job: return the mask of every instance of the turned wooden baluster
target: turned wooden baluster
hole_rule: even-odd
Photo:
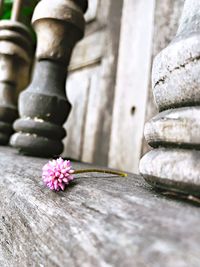
[[[17,148],[23,153],[38,156],[50,156],[59,155],[63,150],[63,145],[62,140],[65,136],[65,131],[62,126],[69,114],[71,106],[66,96],[65,87],[66,81],[67,69],[74,46],[83,36],[85,23],[83,15],[87,8],[87,0],[57,0],[51,1],[47,0],[43,0],[38,3],[35,9],[32,21],[34,28],[36,32],[38,41],[36,53],[36,62],[33,79],[31,84],[25,91],[21,93],[19,101],[19,108],[20,118],[14,123],[14,127],[17,133],[12,136],[11,145]]]
[[[200,98],[200,1],[192,0],[186,0],[182,17],[177,34],[172,43],[155,58],[153,69],[153,91],[156,102],[161,113],[146,124],[145,131],[145,136],[147,141],[154,149],[145,155],[140,162],[140,172],[148,182],[154,186],[181,192],[200,195]]]
[[[12,125],[13,121],[18,117],[17,104],[17,99],[19,91],[23,89],[28,85],[30,77],[30,73],[31,65],[33,54],[33,49],[31,36],[28,29],[24,25],[17,21],[21,5],[21,1],[15,1],[13,6],[13,10],[16,10],[14,13],[15,16],[10,20],[1,20],[0,23],[0,145],[4,145],[8,143],[10,136],[13,132]],[[3,1],[1,1],[1,8],[3,4]],[[15,7],[18,7],[17,11]]]

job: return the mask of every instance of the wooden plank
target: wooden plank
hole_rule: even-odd
[[[101,78],[102,72],[102,65],[100,65],[98,69],[96,71],[95,75],[92,76],[90,80],[90,87],[89,91],[90,91],[88,98],[87,107],[87,113],[85,117],[85,129],[83,139],[82,161],[92,163],[93,161],[94,152],[96,148],[96,135],[99,129],[98,126],[101,114],[104,112],[103,107],[104,103],[102,97],[102,96],[107,93],[102,89],[106,88],[101,86],[102,82]]]
[[[87,36],[95,32],[102,30],[106,30],[108,23],[108,18],[110,9],[110,5],[112,0],[98,0],[97,10],[96,11],[96,18],[90,21],[86,24],[85,36]],[[89,1],[89,5],[92,5],[93,0],[91,1]],[[90,12],[90,10],[87,11]],[[94,4],[93,5],[94,7]]]
[[[98,31],[86,37],[80,42],[78,44],[74,50],[70,64],[69,69],[69,71],[73,71],[79,69],[98,63],[100,61],[104,54],[105,48],[105,33],[102,31]]]
[[[0,189],[0,266],[5,267],[38,266],[59,267],[68,266],[73,267],[77,266],[90,267],[160,267],[180,266],[185,267],[200,267],[200,259],[199,255],[200,245],[199,241],[200,237],[199,223],[200,219],[199,208],[188,203],[172,200],[160,195],[154,191],[138,176],[130,175],[126,178],[116,177],[104,174],[89,174],[79,175],[73,183],[65,192],[55,193],[50,191],[43,186],[41,179],[41,167],[48,160],[17,155],[14,150],[0,147],[0,166],[1,170]],[[76,169],[88,167],[82,164],[72,163]]]
[[[117,67],[119,40],[120,33],[121,13],[123,0],[110,1],[99,1],[99,8],[97,16],[99,26],[101,29],[86,36],[85,40],[77,46],[71,61],[70,71],[82,72],[82,75],[77,76],[77,82],[80,83],[85,79],[84,75],[88,76],[88,72],[82,69],[88,69],[92,71],[90,76],[90,84],[86,109],[88,114],[82,115],[83,109],[78,109],[78,104],[74,106],[74,115],[76,112],[76,120],[78,117],[85,119],[84,123],[81,118],[81,124],[85,126],[78,127],[76,134],[73,130],[74,137],[69,140],[75,140],[77,135],[78,144],[74,146],[73,150],[66,138],[67,143],[65,153],[69,152],[78,159],[80,159],[85,162],[91,162],[106,165],[108,164],[108,154],[110,142],[111,123],[112,117],[114,92],[115,92],[116,71]],[[74,83],[74,89],[70,89],[72,93],[76,94],[77,83]],[[72,120],[68,125],[73,125]],[[71,131],[71,126],[67,128]],[[95,68],[94,73],[91,69]],[[72,137],[72,131],[69,135]],[[97,64],[100,66],[96,69]],[[77,103],[81,100],[78,98]],[[79,116],[77,112],[81,112]],[[85,99],[85,94],[82,98]]]
[[[67,132],[67,136],[64,141],[65,145],[65,149],[63,154],[65,157],[69,157],[78,160],[83,160],[83,148],[84,144],[85,129],[86,127],[85,122],[88,111],[88,100],[93,82],[92,81],[98,76],[100,65],[98,64],[94,66],[90,67],[81,70],[70,73],[70,74],[67,80],[67,93],[69,100],[72,105],[72,109],[69,117],[65,126]],[[92,128],[91,131],[92,133]]]
[[[79,72],[76,72],[69,75],[67,82],[67,93],[69,100],[72,105],[72,109],[67,122],[64,127],[65,127],[67,132],[67,136],[64,141],[65,145],[65,149],[63,153],[64,156],[72,158],[77,160],[81,160],[81,150],[82,144],[85,115],[87,107],[87,102],[89,91],[90,77],[83,71]],[[81,84],[80,82],[81,79]]]
[[[115,97],[111,140],[109,158],[109,166],[112,167],[123,169],[133,172],[138,172],[138,167],[141,151],[143,131],[145,116],[145,110],[148,88],[149,75],[150,71],[151,50],[153,31],[155,1],[153,0],[145,1],[147,0],[124,0],[120,45],[118,66],[117,81]]]
[[[110,139],[112,123],[113,103],[115,92],[116,75],[117,69],[118,55],[120,34],[121,16],[122,8],[123,4],[123,0],[117,0],[113,1],[107,1],[108,9],[107,14],[107,18],[104,19],[107,24],[105,33],[106,37],[105,42],[105,48],[106,46],[104,57],[102,60],[102,66],[101,71],[99,77],[99,85],[97,91],[99,89],[98,98],[94,98],[91,94],[91,102],[89,102],[89,106],[97,106],[96,112],[99,114],[97,115],[88,112],[88,116],[86,120],[87,130],[85,136],[85,143],[84,157],[88,157],[91,158],[93,163],[97,163],[103,165],[108,165],[108,154],[110,143]],[[94,127],[94,133],[92,139],[87,139],[87,134],[92,124]],[[92,141],[94,145],[92,154],[88,155],[87,150],[90,145]],[[101,1],[102,5],[106,6],[105,1]]]

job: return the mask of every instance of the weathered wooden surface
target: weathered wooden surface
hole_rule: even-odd
[[[88,0],[76,1],[65,1],[59,0],[51,2],[44,0],[39,2],[34,11],[32,19],[32,24],[36,33],[37,38],[36,59],[32,80],[28,88],[20,94],[19,101],[19,113],[20,117],[14,124],[14,128],[16,132],[12,137],[10,142],[12,146],[29,155],[42,156],[49,156],[60,155],[64,149],[62,139],[66,136],[64,128],[62,126],[67,119],[71,109],[71,105],[66,97],[65,86],[67,75],[66,71],[71,57],[72,51],[78,41],[83,38],[85,22],[83,15],[87,8]]]
[[[200,63],[199,35],[200,25],[200,2],[193,0],[186,0],[184,6],[178,30],[176,35],[170,44],[158,54],[154,60],[152,74],[152,78],[153,90],[155,101],[160,111],[165,110],[151,120],[147,125],[145,129],[145,137],[151,146],[159,146],[164,147],[150,152],[141,159],[140,166],[140,173],[153,185],[174,189],[188,193],[194,192],[200,196],[199,189],[200,180],[199,149],[200,140],[199,135],[199,113],[200,95],[199,91],[200,81],[199,77]]]
[[[200,35],[199,30],[200,32],[200,2],[193,0],[186,0],[181,18],[179,27],[176,35],[171,43],[157,55],[154,61],[152,73],[152,84],[155,101],[159,109],[162,110],[184,106],[189,106],[200,105],[200,94],[199,89],[200,81],[199,77],[200,63],[199,59],[200,55],[200,43],[199,39]]]
[[[135,1],[129,0],[90,0],[86,16],[87,24],[85,38],[79,43],[74,51],[69,70],[69,77],[67,83],[67,91],[73,108],[66,126],[68,136],[65,140],[65,156],[69,155],[76,159],[87,162],[93,162],[134,172],[138,172],[138,162],[142,154],[149,149],[143,139],[143,123],[157,113],[152,94],[150,71],[152,60],[158,52],[169,44],[177,29],[184,0],[139,0]],[[74,145],[74,139],[79,140]],[[123,137],[126,132],[126,138]]]
[[[184,0],[157,0],[155,7],[154,30],[154,36],[152,42],[152,61],[157,54],[169,44],[175,35],[178,28],[179,21],[181,16],[181,13],[183,8]],[[146,115],[145,120],[148,121],[154,116],[158,113],[158,111],[153,97],[151,76],[150,75],[149,83],[148,98],[146,104]],[[143,143],[142,154],[143,154],[151,149],[147,144],[145,139]]]
[[[17,104],[17,100],[19,92],[26,87],[30,80],[30,72],[32,63],[33,55],[33,48],[31,35],[28,28],[13,19],[12,21],[8,20],[1,20],[0,23],[0,90],[0,144],[3,145],[7,144],[11,135],[13,131],[12,124],[18,116]],[[22,3],[17,1],[14,3]]]
[[[144,132],[145,138],[149,145],[153,147],[157,147],[161,145],[165,146],[166,145],[176,147],[200,148],[200,135],[199,137],[200,129],[200,120],[199,122],[200,114],[200,109],[199,105],[194,107],[185,107],[174,109],[167,110],[160,113],[148,122],[146,123]]]
[[[151,50],[154,21],[155,0],[147,0],[134,1],[130,0],[124,0],[120,43],[118,67],[116,86],[114,103],[114,107],[112,123],[112,130],[109,155],[109,167],[118,168],[128,170],[132,172],[138,172],[138,166],[141,153],[143,130],[145,119],[145,109],[148,90],[147,91],[150,71]]]
[[[65,147],[64,156],[71,156],[76,159],[86,162],[95,163],[102,165],[108,165],[108,154],[110,143],[113,106],[113,102],[115,91],[116,73],[117,67],[121,19],[123,0],[103,0],[95,1],[93,0],[89,2],[89,9],[86,18],[87,21],[85,38],[79,43],[74,52],[69,68],[70,72],[68,77],[67,86],[67,93],[70,97],[72,109],[69,119],[66,125],[68,136],[65,141]],[[78,143],[74,146],[74,138],[78,139]],[[78,126],[76,129],[77,117],[79,118]]]
[[[170,148],[160,147],[149,152],[141,159],[140,164],[140,171],[143,176],[147,182],[156,187],[160,188],[164,188],[168,190],[178,192],[182,192],[186,194],[190,194],[200,196],[200,178],[199,174],[200,166],[200,151],[196,150]]]
[[[1,170],[0,189],[0,267],[38,266],[49,267],[65,266],[98,267],[169,267],[173,266],[184,267],[200,267],[199,249],[200,230],[199,225],[200,215],[199,208],[185,202],[176,201],[159,195],[146,185],[141,177],[132,174],[126,178],[116,177],[107,175],[93,174],[79,176],[65,192],[57,193],[51,192],[43,186],[41,179],[41,169],[46,160],[42,159],[20,156],[15,151],[8,148],[0,148],[0,166]],[[86,165],[74,163],[75,168],[84,168]]]

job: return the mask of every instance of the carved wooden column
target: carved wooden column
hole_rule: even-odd
[[[145,127],[145,136],[147,141],[154,149],[145,155],[140,162],[140,172],[148,182],[154,186],[186,193],[200,195],[200,1],[192,0],[186,0],[182,17],[178,31],[176,36],[169,46],[160,53],[155,59],[153,67],[153,92],[160,114],[147,123]]]
[[[17,101],[18,93],[28,85],[30,78],[30,72],[33,54],[33,50],[32,39],[30,34],[28,28],[19,22],[17,22],[17,16],[13,16],[19,13],[14,13],[11,20],[1,20],[0,23],[0,145],[6,145],[13,131],[12,126],[13,121],[18,117],[17,105]],[[15,9],[16,5],[17,1],[16,0],[13,9]],[[1,0],[1,6],[3,3]]]
[[[62,140],[65,135],[65,131],[62,126],[69,114],[71,106],[66,97],[65,88],[67,69],[74,46],[83,36],[85,23],[83,15],[87,8],[87,0],[56,0],[52,1],[46,0],[42,0],[36,7],[32,20],[33,26],[36,32],[38,41],[36,53],[36,62],[33,80],[31,84],[25,91],[21,93],[19,101],[19,110],[21,118],[14,123],[14,127],[17,133],[12,136],[11,143],[14,147],[18,148],[22,153],[38,156],[50,156],[59,155],[63,150],[63,145]]]

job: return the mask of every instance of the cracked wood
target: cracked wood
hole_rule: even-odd
[[[43,186],[41,179],[41,169],[46,160],[42,159],[20,156],[13,150],[6,148],[0,148],[0,166],[1,170],[0,191],[0,267],[43,266],[47,267],[68,266],[99,267],[103,266],[126,267],[170,267],[175,265],[182,267],[195,267],[200,266],[199,252],[200,248],[199,240],[200,236],[199,222],[200,218],[199,208],[191,205],[189,203],[172,200],[156,193],[145,183],[141,177],[134,175],[130,175],[126,178],[112,176],[104,174],[85,174],[77,178],[65,192],[57,193],[51,192]],[[89,167],[83,164],[72,163],[76,169]]]

